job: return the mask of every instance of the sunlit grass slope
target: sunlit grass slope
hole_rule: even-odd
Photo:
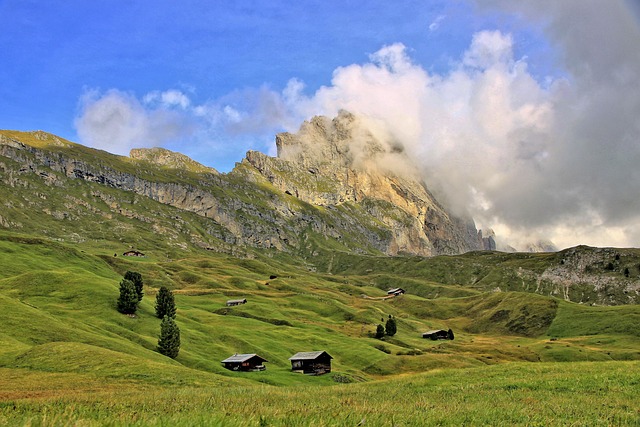
[[[166,426],[351,426],[514,425],[547,426],[584,425],[596,426],[637,425],[640,421],[637,394],[640,383],[640,362],[582,362],[578,363],[520,363],[453,370],[440,370],[388,380],[328,387],[300,386],[295,387],[243,386],[219,387],[202,384],[195,386],[148,386],[139,382],[123,383],[120,379],[97,383],[89,375],[45,373],[35,375],[29,371],[0,369],[3,378],[9,378],[11,382],[0,382],[0,395],[6,403],[0,406],[0,424],[15,425],[105,425],[124,426],[137,425]]]
[[[637,323],[640,312],[638,306],[600,307],[582,306],[538,295],[518,292],[454,292],[434,299],[411,293],[394,299],[382,299],[387,293],[365,275],[331,275],[311,272],[298,264],[257,254],[253,259],[239,259],[207,251],[174,261],[151,256],[139,259],[113,256],[110,250],[79,243],[73,245],[6,233],[0,235],[0,261],[7,267],[0,272],[0,299],[9,314],[0,335],[0,362],[2,367],[72,373],[89,372],[93,375],[162,383],[188,369],[219,380],[248,380],[277,385],[306,384],[310,379],[290,372],[289,356],[299,351],[326,350],[334,357],[334,370],[340,381],[370,380],[384,376],[442,368],[461,368],[512,361],[627,360],[640,358]],[[159,320],[154,317],[154,296],[160,286],[167,286],[175,292],[182,343],[180,354],[175,361],[156,353]],[[118,313],[115,306],[120,279],[126,270],[140,271],[145,280],[145,296],[135,319]],[[234,353],[258,353],[269,361],[265,372],[244,374],[224,370],[220,361]],[[398,334],[379,340],[371,338],[377,324],[384,323],[390,314],[398,321]],[[424,331],[438,328],[455,330],[456,340],[435,342],[421,338]],[[437,286],[425,279],[413,278],[408,288]],[[248,298],[247,305],[226,308],[225,301],[236,298]],[[332,383],[330,375],[312,380],[320,384]],[[153,372],[167,370],[156,377]]]

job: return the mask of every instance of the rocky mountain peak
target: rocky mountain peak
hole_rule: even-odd
[[[482,241],[471,218],[456,217],[446,210],[430,193],[400,144],[381,126],[371,120],[342,110],[335,119],[319,116],[303,123],[297,133],[281,133],[275,138],[279,157],[273,158],[254,152],[247,153],[247,161],[274,185],[283,191],[308,203],[324,206],[335,206],[345,203],[356,203],[392,230],[394,235],[387,252],[391,254],[404,253],[431,255],[446,253],[459,253],[471,250],[482,249]]]
[[[158,147],[152,148],[140,148],[131,150],[129,157],[136,160],[146,161],[157,165],[173,169],[186,170],[194,172],[201,172],[217,174],[220,173],[213,168],[208,167],[201,164],[183,154]]]

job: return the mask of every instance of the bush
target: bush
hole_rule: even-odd
[[[124,278],[120,283],[120,292],[119,297],[117,301],[117,308],[119,312],[126,314],[133,314],[136,312],[138,303],[139,302],[137,293],[133,282]]]
[[[383,325],[379,324],[377,327],[375,335],[375,338],[380,339],[384,337],[385,331]]]
[[[162,321],[160,335],[158,341],[158,350],[160,353],[173,359],[177,357],[180,347],[180,331],[176,323],[171,317],[165,316]]]
[[[156,316],[161,319],[167,316],[171,318],[175,319],[176,313],[176,309],[174,297],[172,292],[166,287],[162,286],[159,291],[156,295],[156,301],[155,306]]]
[[[131,271],[127,271],[123,278],[133,282],[136,292],[138,298],[138,302],[142,300],[144,294],[143,289],[143,281],[142,277],[140,273]]]

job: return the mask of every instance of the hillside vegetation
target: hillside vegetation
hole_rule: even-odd
[[[0,301],[4,314],[0,337],[0,425],[363,425],[466,424],[631,424],[640,422],[640,412],[634,399],[640,383],[640,307],[637,303],[639,250],[578,247],[556,253],[522,254],[479,252],[439,257],[387,256],[367,245],[355,252],[347,247],[360,241],[356,235],[339,239],[310,228],[300,239],[304,242],[296,251],[256,247],[231,241],[223,224],[196,213],[109,185],[69,177],[42,166],[35,169],[1,156]],[[72,150],[81,158],[163,180],[182,180],[190,185],[216,171],[179,171],[99,153],[61,141],[54,150]],[[180,352],[174,361],[156,351],[161,321],[155,317],[154,296],[163,285],[174,292],[181,338]],[[116,309],[119,284],[126,271],[140,272],[144,280],[144,296],[134,317],[121,314]],[[298,351],[325,350],[334,358],[330,375],[308,376],[292,372],[288,358]],[[232,372],[219,362],[236,353],[256,353],[268,360],[265,372]],[[246,200],[260,195],[254,184],[273,197],[287,197],[266,184],[243,181],[235,176]],[[391,316],[397,320],[397,334],[376,340],[373,333]],[[436,329],[453,330],[455,340],[423,340],[422,333]],[[328,209],[297,202],[301,213],[325,215]],[[405,295],[387,298],[388,288],[405,288]],[[247,304],[227,308],[226,300],[246,298]],[[144,257],[123,257],[130,248],[144,252]],[[346,204],[339,210],[358,210],[358,206]]]

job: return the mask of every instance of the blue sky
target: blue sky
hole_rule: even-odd
[[[514,32],[519,39],[517,48],[540,59],[532,63],[541,77],[553,70],[553,58],[545,56],[545,42],[536,27],[516,26],[517,19],[506,14],[479,11],[473,3],[462,1],[306,1],[300,2],[268,1],[228,2],[194,1],[49,1],[2,0],[0,4],[0,51],[4,64],[0,69],[0,127],[22,130],[43,129],[81,143],[74,123],[82,96],[89,91],[115,89],[139,98],[153,91],[179,90],[188,94],[192,103],[201,104],[222,98],[237,91],[264,87],[281,91],[293,77],[302,81],[309,94],[330,82],[335,68],[366,61],[368,56],[388,44],[404,43],[414,61],[429,70],[444,71],[468,46],[474,33],[483,29],[501,28]],[[229,152],[225,158],[202,158],[204,162],[226,171],[245,154],[241,151]]]
[[[341,107],[384,123],[417,162],[429,187],[442,194],[450,205],[469,210],[481,227],[491,227],[514,242],[548,236],[560,246],[578,244],[640,246],[640,173],[636,171],[640,160],[640,0],[510,0],[304,1],[170,1],[0,0],[0,129],[44,130],[77,142],[125,156],[134,147],[161,146],[181,152],[222,171],[229,171],[249,148],[274,154],[274,136],[279,131],[295,131],[301,122],[316,114],[334,115]]]

